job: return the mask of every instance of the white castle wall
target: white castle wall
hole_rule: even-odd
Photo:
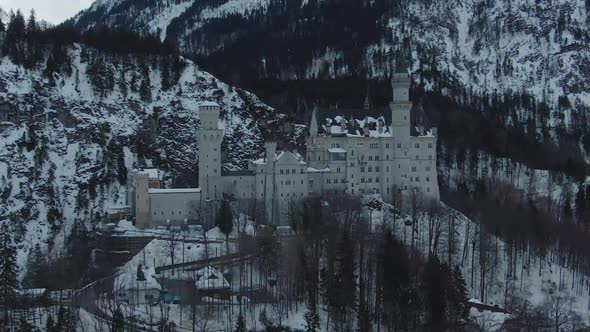
[[[292,202],[314,195],[330,193],[357,195],[378,193],[390,201],[402,196],[406,202],[414,198],[440,200],[436,168],[436,129],[414,136],[410,135],[410,111],[412,104],[409,100],[410,80],[408,74],[398,74],[393,77],[393,100],[389,106],[392,120],[390,126],[381,126],[376,130],[365,130],[363,135],[352,135],[345,132],[345,125],[329,127],[328,132],[319,133],[316,110],[313,114],[307,144],[307,153],[305,157],[289,152],[276,152],[276,143],[267,141],[265,158],[250,162],[248,172],[222,173],[221,162],[221,145],[223,138],[223,123],[220,119],[220,106],[214,103],[206,103],[200,106],[201,128],[196,131],[199,141],[199,191],[174,192],[147,190],[147,180],[140,178],[132,180],[135,196],[134,203],[139,227],[162,225],[168,220],[178,221],[191,216],[197,205],[201,208],[203,202],[218,202],[228,195],[239,201],[257,201],[256,207],[263,206],[268,223],[283,224],[288,223],[289,206]]]

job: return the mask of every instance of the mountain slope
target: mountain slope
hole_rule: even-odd
[[[71,66],[58,73],[47,74],[45,64],[29,71],[15,64],[7,57],[0,58],[0,118],[7,117],[11,120],[0,133],[0,222],[9,223],[19,244],[19,260],[24,268],[28,250],[38,243],[57,256],[70,240],[69,236],[73,229],[90,229],[101,217],[109,206],[125,204],[126,171],[136,167],[155,166],[165,171],[165,184],[182,187],[197,185],[198,143],[195,138],[199,122],[197,107],[200,101],[213,100],[222,105],[225,124],[226,168],[237,169],[244,167],[248,159],[258,157],[262,150],[263,136],[284,122],[286,117],[265,105],[250,93],[225,84],[187,60],[180,59],[177,79],[163,85],[163,73],[168,71],[165,58],[151,55],[115,55],[78,44],[67,47],[67,57]]]
[[[386,78],[394,69],[396,56],[411,55],[413,62],[412,70],[421,78],[427,89],[458,88],[479,95],[527,93],[557,109],[559,99],[566,96],[573,108],[551,116],[554,124],[581,125],[572,116],[572,109],[585,112],[590,102],[590,87],[584,75],[590,68],[590,33],[587,25],[589,8],[584,0],[535,1],[521,0],[489,1],[485,0],[425,1],[416,0],[393,2],[381,0],[371,2],[343,0],[306,1],[262,0],[153,1],[143,2],[102,0],[95,2],[90,9],[82,12],[70,22],[79,29],[86,29],[103,23],[116,28],[129,28],[142,33],[154,33],[177,42],[185,53],[203,55],[205,64],[224,77],[232,77],[232,72],[253,75],[258,78],[307,79],[355,76],[371,78]]]

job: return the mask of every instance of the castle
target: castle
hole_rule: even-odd
[[[128,202],[138,227],[144,228],[171,223],[184,223],[200,218],[206,210],[210,212],[219,206],[218,202],[224,199],[239,201],[257,202],[258,210],[264,211],[268,223],[287,224],[286,216],[291,203],[309,196],[331,193],[358,195],[378,193],[387,201],[400,198],[407,201],[412,198],[439,200],[436,164],[436,148],[437,132],[436,128],[425,129],[422,125],[412,128],[410,117],[412,103],[409,99],[410,78],[407,73],[395,73],[392,82],[393,100],[387,107],[372,109],[367,105],[362,109],[351,110],[314,108],[306,141],[306,155],[302,156],[296,152],[278,151],[276,142],[265,142],[265,158],[250,161],[247,171],[229,172],[223,170],[221,148],[224,132],[224,123],[220,118],[221,106],[212,102],[203,103],[199,107],[201,126],[197,131],[199,146],[199,188],[177,189],[160,189],[159,176],[155,170],[133,172],[129,178]]]

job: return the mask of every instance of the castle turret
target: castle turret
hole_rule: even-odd
[[[310,125],[310,135],[312,138],[318,135],[317,115],[317,107],[314,107],[312,114]]]
[[[221,191],[216,187],[220,184],[221,168],[221,145],[223,138],[223,129],[219,121],[221,107],[216,103],[212,102],[204,102],[199,107],[199,114],[201,122],[201,126],[198,131],[199,143],[199,185],[204,193],[204,197],[208,199],[219,199],[221,196]]]
[[[411,81],[406,68],[400,65],[397,70],[392,79],[393,99],[390,105],[392,113],[392,122],[393,136],[398,139],[404,139],[410,136],[410,112],[412,105],[411,101],[409,99],[409,92]]]

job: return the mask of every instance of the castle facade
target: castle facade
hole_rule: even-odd
[[[287,213],[291,204],[309,196],[332,193],[354,195],[379,194],[387,201],[415,198],[434,200],[439,200],[436,164],[437,129],[421,126],[411,126],[412,103],[409,99],[410,78],[407,73],[396,73],[392,81],[393,99],[388,106],[376,109],[368,107],[352,110],[314,108],[306,141],[306,156],[294,152],[277,150],[276,142],[265,142],[265,158],[250,161],[247,171],[229,172],[223,170],[221,148],[224,131],[224,123],[220,118],[220,105],[208,101],[199,106],[201,126],[197,131],[199,143],[199,188],[177,189],[161,189],[154,184],[157,179],[143,171],[133,173],[128,192],[130,205],[138,227],[151,227],[168,223],[188,222],[223,199],[254,202],[259,210],[263,210],[268,223],[275,224],[288,224]]]

